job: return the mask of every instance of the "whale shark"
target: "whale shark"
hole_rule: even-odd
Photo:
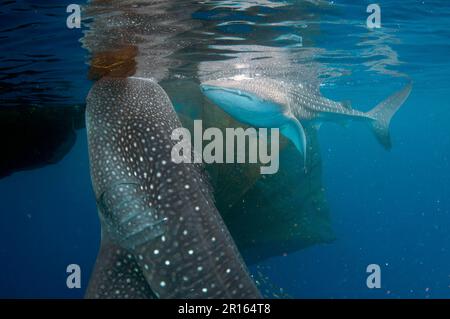
[[[239,121],[252,126],[261,127],[279,127],[281,133],[290,140],[304,157],[306,156],[306,136],[302,121],[322,121],[360,120],[366,122],[371,128],[379,142],[387,149],[391,149],[391,143],[389,131],[389,126],[393,116],[405,101],[411,92],[412,84],[408,83],[400,90],[391,95],[368,112],[363,112],[352,108],[349,103],[336,102],[321,95],[318,87],[301,83],[295,84],[264,77],[250,77],[244,74],[210,80],[201,83],[201,89],[207,98],[227,113]]]
[[[155,81],[137,77],[119,78],[104,77],[93,85],[87,98],[86,121],[91,177],[102,228],[101,247],[86,294],[86,298],[257,298],[261,296],[242,259],[214,203],[214,199],[207,178],[198,164],[174,163],[171,158],[171,150],[175,143],[170,137],[173,130],[182,126],[166,93]]]

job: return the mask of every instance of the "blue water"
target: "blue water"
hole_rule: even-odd
[[[319,136],[324,172],[323,183],[327,194],[336,241],[330,244],[314,246],[283,257],[272,258],[259,265],[271,282],[291,296],[301,298],[450,298],[450,135],[447,121],[450,115],[450,61],[450,3],[446,1],[398,1],[378,1],[382,9],[382,29],[370,31],[365,28],[366,7],[371,1],[333,1],[333,8],[308,7],[316,16],[312,19],[304,18],[293,27],[288,24],[271,30],[276,36],[280,33],[303,35],[303,46],[323,49],[314,58],[327,70],[321,93],[335,100],[350,100],[355,108],[368,110],[399,88],[410,77],[414,85],[411,95],[395,117],[391,125],[392,151],[386,152],[376,141],[367,127],[358,122],[345,126],[327,123],[320,127]],[[90,182],[85,130],[79,130],[76,145],[61,162],[40,169],[18,172],[0,181],[0,297],[82,297],[97,253],[100,229]],[[1,65],[1,83],[15,86],[15,90],[2,95],[2,105],[14,105],[18,98],[34,105],[60,104],[71,105],[83,102],[90,85],[86,77],[87,52],[80,47],[81,31],[65,29],[65,7],[70,1],[59,2],[58,6],[49,5],[46,1],[3,1],[0,11]],[[258,27],[259,18],[251,14],[254,7],[232,13],[230,20],[256,21],[256,25],[249,25],[219,30],[229,36],[249,37],[262,32]],[[71,263],[80,264],[82,271],[82,289],[67,289],[65,267]],[[382,289],[368,289],[366,285],[366,266],[373,263],[379,264],[382,272]],[[25,65],[29,54],[46,54],[59,60],[53,63],[40,61]],[[257,7],[260,13],[286,14],[285,9],[261,5]],[[37,82],[51,88],[43,97],[30,89]],[[37,21],[34,34],[30,37],[29,27],[8,31],[11,27]],[[193,18],[200,20],[215,20],[211,12],[197,12]],[[14,67],[15,77],[4,75],[5,67]],[[321,29],[305,36],[302,29]],[[35,73],[23,72],[32,69]]]

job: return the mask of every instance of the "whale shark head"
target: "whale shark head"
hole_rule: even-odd
[[[204,84],[201,87],[203,94],[207,97],[214,103],[222,108],[228,112],[233,113],[233,109],[238,109],[251,111],[252,109],[256,110],[263,101],[256,96],[248,92],[233,88],[229,88],[220,86]]]
[[[239,121],[252,126],[259,127],[278,127],[285,119],[285,106],[274,99],[268,94],[264,94],[260,89],[260,84],[258,80],[241,76],[235,77],[208,81],[201,84],[201,89],[204,95],[212,102],[234,118]]]
[[[301,124],[291,113],[285,90],[280,82],[275,82],[268,79],[258,78],[255,79],[244,76],[235,76],[235,77],[206,81],[200,85],[203,94],[212,102],[235,119],[245,124],[261,128],[280,128],[282,134],[293,142],[298,151],[305,156],[306,152],[306,138],[305,133]]]

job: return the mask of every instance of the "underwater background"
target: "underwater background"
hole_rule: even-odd
[[[450,62],[450,3],[446,1],[380,1],[382,25],[381,29],[369,30],[366,26],[368,1],[271,1],[267,0],[237,1],[214,1],[192,11],[191,18],[195,23],[175,36],[183,45],[174,58],[179,62],[171,67],[167,87],[192,76],[193,64],[224,59],[219,50],[233,50],[236,46],[253,45],[289,49],[297,62],[284,66],[290,71],[312,61],[320,71],[322,95],[337,101],[350,100],[356,109],[367,111],[411,79],[413,83],[412,93],[391,123],[392,150],[386,152],[362,123],[337,124],[323,123],[317,135],[321,159],[322,181],[334,237],[329,243],[317,244],[269,258],[250,265],[251,272],[268,282],[273,294],[300,298],[450,298],[450,132],[447,122],[450,115]],[[68,29],[66,8],[72,1],[1,1],[0,6],[0,170],[0,298],[82,298],[98,251],[100,228],[89,173],[86,136],[82,116],[86,96],[91,86],[88,45],[83,41],[92,19],[85,18],[81,29]],[[66,285],[66,266],[73,263],[80,265],[82,272],[82,289],[68,289]],[[368,290],[366,267],[370,264],[379,264],[382,272],[382,288]],[[275,201],[276,211],[281,216],[292,207],[285,207]],[[302,164],[294,161],[286,164],[290,170]],[[294,200],[296,195],[290,188],[282,189]],[[176,93],[183,96],[183,84]],[[178,111],[184,106],[174,101]]]

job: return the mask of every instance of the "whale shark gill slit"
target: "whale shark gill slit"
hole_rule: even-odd
[[[103,78],[95,83],[88,96],[86,115],[91,176],[94,192],[97,200],[102,229],[102,239],[101,248],[86,296],[90,298],[128,297],[153,298],[257,298],[261,297],[214,203],[214,199],[204,174],[198,165],[185,163],[177,164],[171,161],[171,149],[176,143],[170,139],[172,131],[181,126],[169,98],[160,86],[151,80],[138,78]]]
[[[157,219],[153,209],[146,204],[148,199],[146,194],[141,190],[139,185],[135,183],[120,183],[108,188],[99,198],[98,205],[105,227],[107,227],[112,235],[122,246],[130,249],[134,249],[139,245],[163,235],[164,233],[164,225],[165,219]]]

